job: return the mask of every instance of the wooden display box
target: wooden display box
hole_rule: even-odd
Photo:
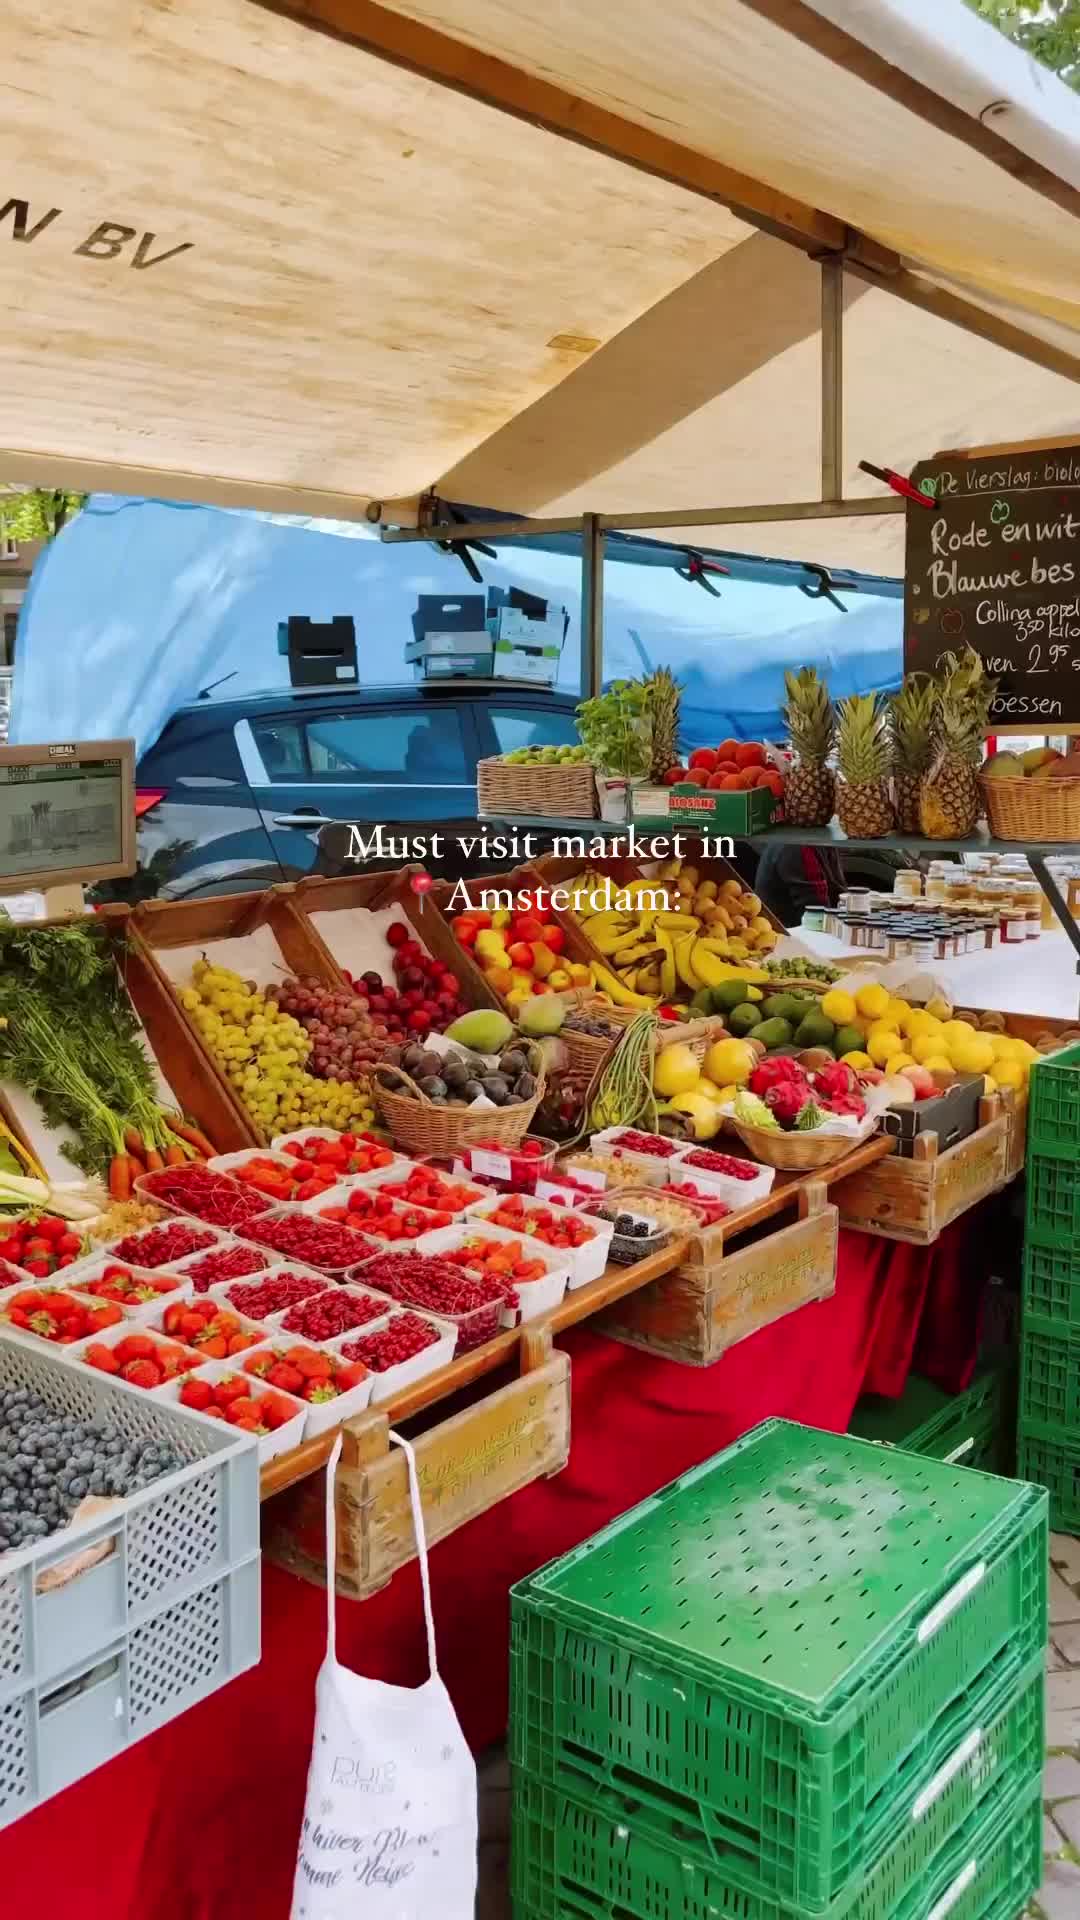
[[[539,1478],[552,1476],[566,1466],[570,1441],[570,1364],[567,1355],[552,1349],[550,1332],[539,1326],[521,1340],[521,1376],[423,1432],[413,1440],[428,1544],[432,1546],[484,1511]],[[344,1443],[336,1484],[337,1544],[337,1591],[353,1599],[364,1599],[386,1585],[396,1570],[416,1556],[405,1455],[389,1441],[390,1418],[374,1408],[344,1425]],[[263,1511],[263,1550],[269,1559],[306,1578],[326,1582],[325,1482],[320,1472],[272,1499]]]
[[[154,1012],[165,1020],[164,1003],[171,1005],[170,1025],[181,1022],[199,1056],[201,1076],[216,1086],[215,1101],[228,1101],[241,1136],[232,1140],[229,1150],[267,1143],[267,1139],[234,1094],[228,1081],[210,1054],[180,998],[183,982],[173,979],[163,957],[170,950],[197,946],[212,959],[215,943],[256,933],[265,927],[271,933],[287,969],[336,984],[341,979],[313,930],[290,896],[292,888],[272,888],[262,892],[219,896],[193,901],[147,901],[135,909],[130,922],[129,941],[156,980]],[[150,1024],[146,1027],[156,1053],[159,1043]],[[210,1138],[224,1148],[219,1132],[210,1128]]]
[[[1009,1179],[1010,1122],[997,1095],[989,1096],[980,1103],[980,1127],[963,1142],[941,1154],[935,1133],[919,1134],[912,1159],[892,1157],[839,1181],[830,1189],[844,1227],[920,1245],[931,1245],[950,1222],[1005,1185]]]
[[[502,1007],[502,1002],[473,957],[471,950],[458,945],[450,923],[457,913],[448,904],[454,891],[454,884],[437,881],[426,898],[425,914],[437,909],[441,927],[454,952],[453,968],[466,987],[470,1005]],[[478,905],[482,892],[497,891],[515,895],[526,889],[535,888],[543,878],[534,865],[526,863],[504,873],[487,875],[470,883],[470,893]],[[565,937],[563,960],[589,964],[598,957],[571,914],[553,911],[540,917],[560,927]],[[564,863],[574,870],[579,870],[581,863]]]
[[[416,895],[410,881],[422,869],[412,866],[389,872],[325,878],[313,876],[283,890],[305,927],[331,977],[341,980],[342,968],[334,953],[332,937],[312,924],[314,915],[345,913],[358,910],[376,911],[396,905],[410,924],[416,938],[459,982],[469,1006],[498,1006],[500,1004],[480,970],[456,940],[446,918],[434,899],[439,891],[447,898],[452,890],[446,883],[436,884],[428,894]],[[487,879],[475,885],[489,885]]]
[[[827,1203],[827,1188],[821,1180],[800,1181],[785,1191],[784,1200],[795,1205],[798,1218],[743,1246],[737,1246],[706,1264],[684,1265],[616,1304],[597,1320],[598,1330],[619,1341],[694,1366],[711,1366],[732,1346],[797,1309],[830,1296],[835,1290],[838,1242],[838,1211]],[[730,1231],[736,1230],[737,1216],[723,1224]]]

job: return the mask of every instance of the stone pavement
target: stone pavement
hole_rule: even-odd
[[[1049,1601],[1050,1639],[1047,1662],[1047,1712],[1043,1834],[1044,1874],[1042,1888],[1027,1909],[1028,1920],[1080,1920],[1080,1540],[1052,1533]],[[508,1862],[510,1818],[510,1782],[505,1750],[497,1747],[478,1762],[480,1886],[475,1920],[509,1920]]]
[[[1047,1665],[1047,1751],[1044,1778],[1044,1877],[1041,1889],[1027,1911],[1041,1920],[1080,1920],[1080,1539],[1051,1533],[1049,1610],[1050,1636]]]

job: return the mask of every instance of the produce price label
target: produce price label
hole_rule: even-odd
[[[934,671],[944,653],[973,646],[999,685],[990,716],[997,727],[1047,731],[1080,723],[1080,448],[1075,447],[990,454],[970,459],[951,455],[918,464],[910,478],[935,503],[931,510],[909,503],[906,520],[904,671]]]

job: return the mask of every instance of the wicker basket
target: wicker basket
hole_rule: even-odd
[[[493,757],[477,762],[477,809],[479,815],[547,815],[566,818],[596,818],[598,809],[594,770],[590,764],[568,763],[550,765],[510,764],[503,758]]]
[[[617,1044],[618,1034],[607,1039],[582,1033],[564,1027],[558,1035],[566,1050],[568,1072],[575,1075],[592,1076]],[[569,1010],[595,1014],[622,1028],[635,1019],[638,1010],[619,1007],[599,1000],[595,995],[582,993],[575,1004]]]
[[[380,1116],[395,1143],[414,1155],[450,1158],[473,1146],[490,1141],[507,1148],[517,1147],[528,1130],[544,1093],[545,1080],[542,1065],[537,1074],[537,1091],[531,1100],[504,1107],[469,1108],[438,1104],[428,1099],[402,1068],[386,1065],[377,1068],[373,1089]],[[411,1089],[412,1093],[398,1092],[384,1082],[392,1077]]]
[[[1044,780],[1029,778],[990,778],[979,776],[978,784],[990,830],[993,838],[1013,842],[1080,842],[1080,777],[1049,778]]]
[[[812,1132],[785,1132],[748,1125],[732,1117],[730,1124],[757,1160],[783,1171],[798,1172],[807,1171],[833,1164],[870,1136],[864,1135],[857,1141],[849,1135]]]

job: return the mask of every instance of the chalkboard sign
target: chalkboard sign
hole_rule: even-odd
[[[995,731],[1057,732],[1080,725],[1080,448],[1012,449],[974,456],[948,455],[919,464],[910,478],[935,504],[930,511],[910,502],[907,509],[905,584],[905,671],[933,670],[944,652],[974,647],[999,685],[991,716]]]

